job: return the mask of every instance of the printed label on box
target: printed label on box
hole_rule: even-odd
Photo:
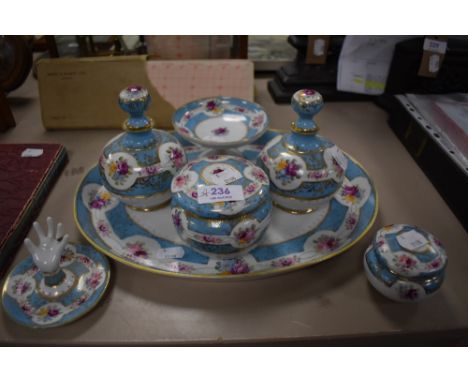
[[[200,185],[198,188],[198,197],[197,199],[199,204],[214,203],[218,202],[231,201],[240,201],[244,200],[244,196],[243,189],[241,185],[215,185],[211,186]]]
[[[398,243],[404,248],[413,251],[427,244],[428,240],[421,234],[414,230],[410,230],[410,231],[405,232],[398,235],[397,238]]]

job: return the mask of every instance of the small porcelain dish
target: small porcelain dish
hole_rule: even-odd
[[[281,136],[277,136],[266,144],[259,156],[256,164],[268,174],[271,184],[271,193],[273,201],[277,206],[291,213],[310,213],[320,206],[330,201],[341,188],[345,175],[348,159],[335,144],[317,134],[319,128],[312,118],[323,108],[323,99],[319,93],[310,89],[305,89],[297,91],[293,96],[291,102],[292,107],[298,115],[298,119],[291,124],[291,132]]]
[[[171,214],[174,225],[180,237],[188,244],[201,253],[226,255],[245,252],[257,244],[270,223],[272,207],[272,203],[269,193],[269,179],[263,171],[244,158],[224,155],[219,155],[198,159],[188,163],[173,180],[171,188],[173,194]],[[235,187],[239,194],[237,199],[244,200],[222,200],[228,198],[226,194],[235,195]]]
[[[431,234],[419,228],[409,225],[401,224],[387,225],[378,231],[373,242],[366,251],[364,257],[364,268],[368,279],[374,288],[387,298],[400,302],[415,302],[420,301],[432,295],[441,287],[444,277],[447,264],[447,256],[441,242]]]
[[[27,238],[24,243],[31,255],[17,265],[6,278],[2,293],[2,302],[4,310],[12,320],[24,326],[32,328],[47,328],[61,326],[76,320],[91,311],[104,295],[110,279],[110,268],[106,257],[88,246],[79,244],[68,244],[68,235],[62,236],[62,226],[59,222],[55,235],[53,219],[49,217],[47,221],[48,225],[48,235],[44,234],[37,222],[33,225],[41,242],[36,246]]]
[[[260,105],[242,99],[230,97],[218,97],[199,100],[188,103],[180,108],[174,113],[172,121],[175,131],[188,141],[201,146],[214,149],[225,149],[234,148],[251,143],[259,138],[266,132],[269,123],[267,115]]]
[[[138,85],[134,85],[122,90],[119,96],[120,107],[131,115],[122,125],[125,132],[119,135],[106,144],[100,156],[99,163],[100,172],[106,189],[124,204],[135,209],[147,211],[156,208],[168,201],[171,197],[170,186],[173,176],[187,162],[184,150],[178,141],[173,135],[160,130],[154,129],[152,120],[144,114],[152,98],[146,89]],[[96,203],[104,203],[107,201],[96,201]]]

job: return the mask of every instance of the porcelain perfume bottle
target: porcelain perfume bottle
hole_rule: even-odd
[[[291,132],[274,138],[266,145],[260,154],[257,163],[268,175],[271,183],[270,191],[274,204],[291,213],[308,213],[314,211],[316,207],[331,200],[342,184],[347,166],[348,159],[334,143],[317,134],[319,128],[313,118],[323,108],[323,99],[319,93],[311,89],[304,89],[296,92],[292,97],[291,104],[298,117],[296,121],[291,123]]]
[[[153,209],[168,201],[171,197],[170,185],[173,177],[178,170],[186,164],[186,158],[183,148],[175,137],[168,133],[154,128],[153,121],[144,114],[152,98],[146,89],[137,85],[128,87],[120,92],[119,99],[120,107],[129,114],[129,118],[123,123],[124,132],[113,139],[104,147],[99,160],[99,167],[103,182],[108,191],[118,198],[121,202],[132,208],[145,211]]]

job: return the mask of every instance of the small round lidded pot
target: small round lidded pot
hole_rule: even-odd
[[[171,189],[173,194],[171,215],[173,222],[180,237],[193,248],[203,253],[225,255],[243,253],[254,247],[259,241],[270,222],[271,217],[272,205],[269,189],[269,181],[265,172],[247,160],[239,157],[224,155],[217,156],[205,157],[189,162],[173,179]]]
[[[119,93],[119,106],[130,115],[123,124],[124,133],[120,134],[109,142],[104,147],[99,160],[99,168],[103,183],[108,191],[126,205],[135,209],[146,211],[153,209],[168,201],[171,197],[170,184],[175,173],[186,164],[186,156],[182,147],[176,138],[166,132],[153,128],[153,121],[144,114],[151,100],[151,96],[146,89],[137,85],[127,87]]]
[[[319,206],[331,200],[342,184],[347,166],[348,159],[334,143],[317,134],[319,128],[312,118],[323,108],[323,99],[319,93],[311,89],[304,89],[296,92],[292,97],[291,104],[293,109],[298,115],[297,121],[291,123],[291,132],[286,134],[277,136],[267,143],[259,156],[257,163],[269,176],[271,184],[271,193],[273,201],[277,206],[291,213],[308,213],[313,211]]]
[[[373,242],[366,251],[364,257],[364,268],[369,281],[375,289],[388,298],[398,302],[416,302],[424,299],[434,294],[442,285],[447,264],[447,256],[441,242],[431,234],[419,228],[409,225],[396,224],[386,226],[378,231]]]

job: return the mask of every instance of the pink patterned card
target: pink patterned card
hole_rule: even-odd
[[[186,103],[200,98],[218,96],[230,96],[253,101],[254,91],[254,70],[253,63],[247,60],[230,59],[232,60],[189,60],[169,61],[163,60],[147,61],[147,74],[151,83],[158,91],[161,96],[174,107],[178,108]]]

